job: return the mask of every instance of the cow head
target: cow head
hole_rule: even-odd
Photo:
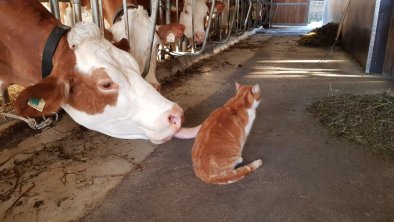
[[[149,71],[146,76],[146,80],[153,85],[156,89],[160,88],[160,85],[156,78],[156,69],[157,61],[155,57],[158,53],[158,47],[160,43],[160,39],[156,32],[154,36],[151,53],[148,50],[150,42],[148,41],[149,37],[151,24],[149,16],[146,10],[141,6],[136,7],[138,8],[131,8],[127,10],[128,14],[129,23],[130,51],[131,56],[137,61],[138,66],[137,67],[141,74],[144,69],[147,55],[149,53],[152,54],[149,66]],[[125,16],[123,15],[120,20],[114,23],[109,29],[112,35],[113,41],[117,42],[125,38],[127,39],[127,35],[125,31]]]
[[[206,4],[205,0],[195,0],[194,5],[195,3],[195,11],[192,10],[192,0],[185,0],[185,3],[182,11],[180,15],[180,23],[184,25],[185,27],[185,35],[190,39],[192,36],[192,16],[194,12],[194,40],[196,44],[201,44],[204,40],[205,37],[204,20],[208,12],[208,8]]]
[[[183,111],[179,106],[163,97],[149,84],[140,76],[138,64],[129,54],[117,48],[101,36],[98,28],[93,24],[78,24],[67,33],[67,39],[65,44],[60,43],[54,58],[54,68],[50,76],[36,84],[26,88],[15,101],[15,108],[18,113],[25,116],[38,116],[47,115],[57,111],[61,107],[78,123],[90,129],[95,130],[113,137],[128,139],[148,139],[155,143],[162,143],[170,139],[180,129],[183,119]],[[41,112],[27,105],[30,99],[41,99],[46,102],[44,108]]]

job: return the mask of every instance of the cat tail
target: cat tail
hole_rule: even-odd
[[[262,165],[262,160],[258,159],[249,164],[242,167],[240,167],[236,169],[226,171],[220,174],[215,176],[211,176],[208,180],[205,180],[206,182],[216,184],[229,184],[240,180],[253,172]]]

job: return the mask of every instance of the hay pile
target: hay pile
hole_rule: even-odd
[[[8,90],[10,99],[11,102],[7,104],[3,105],[4,104],[3,99],[0,95],[0,112],[7,112],[11,113],[13,112],[13,108],[12,103],[17,97],[24,88],[18,85],[13,85],[9,87],[8,86]]]
[[[339,138],[345,138],[354,143],[362,145],[366,149],[370,150],[377,154],[380,154],[384,157],[394,161],[394,97],[387,93],[372,95],[342,95],[329,97],[315,102],[307,108],[319,121],[323,126],[328,127],[329,132]]]
[[[338,28],[338,24],[336,23],[329,23],[319,28],[317,28],[308,33],[300,38],[297,42],[301,45],[306,46],[331,46],[334,44],[337,33]]]

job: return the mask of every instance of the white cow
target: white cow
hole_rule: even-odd
[[[133,4],[137,7],[130,7],[127,9],[129,21],[130,47],[130,54],[137,60],[140,74],[144,71],[146,59],[150,42],[148,42],[151,24],[150,18],[147,11],[140,5],[136,1],[132,0]],[[160,90],[160,84],[156,76],[156,70],[157,62],[156,57],[158,53],[158,48],[161,41],[165,43],[167,39],[167,34],[171,34],[173,38],[179,39],[183,35],[184,29],[183,25],[173,24],[157,26],[153,41],[149,69],[145,79],[157,89]],[[103,3],[104,17],[106,18],[105,22],[109,32],[112,33],[112,40],[117,42],[124,38],[126,39],[127,35],[125,31],[125,19],[123,13],[114,21],[112,21],[114,12],[122,9],[122,1],[118,0],[104,0]],[[82,1],[82,13],[84,21],[91,20],[91,16],[85,16],[90,13],[90,6],[87,1]],[[72,11],[70,7],[67,7],[63,21],[64,20],[66,25],[71,25]],[[159,39],[159,34],[163,38]]]

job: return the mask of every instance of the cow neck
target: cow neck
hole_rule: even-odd
[[[103,3],[103,11],[104,17],[107,22],[111,23],[111,25],[115,23],[123,14],[123,0],[104,0]],[[137,0],[127,0],[127,8],[137,8],[138,6]]]
[[[119,20],[120,20],[120,18],[124,13],[123,5],[121,6],[116,9],[114,14],[111,20],[113,24]],[[136,4],[129,2],[127,4],[127,9],[132,8],[130,9],[134,9],[138,7]]]
[[[76,77],[74,76],[78,73],[76,71],[75,73],[76,61],[76,56],[74,50],[70,48],[66,36],[63,38],[61,38],[53,57],[52,62],[53,60],[53,69],[50,75],[68,82],[73,81]]]
[[[46,42],[43,50],[42,59],[42,76],[43,80],[46,77],[52,72],[53,66],[52,60],[55,53],[57,47],[61,39],[67,32],[70,28],[70,27],[62,25],[56,25],[52,30]]]

